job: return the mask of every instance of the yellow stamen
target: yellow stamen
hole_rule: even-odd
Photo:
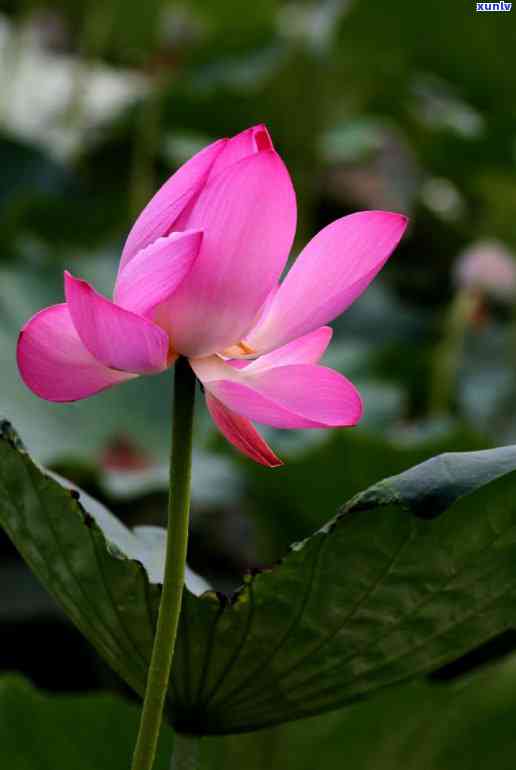
[[[253,355],[256,354],[256,350],[249,345],[242,339],[238,344],[231,346],[223,351],[223,355],[230,358],[240,358],[243,356]]]

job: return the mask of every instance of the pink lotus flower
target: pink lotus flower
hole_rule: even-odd
[[[300,254],[282,284],[278,283],[292,246],[296,224],[296,200],[290,177],[263,125],[209,145],[179,169],[156,194],[134,224],[123,250],[112,301],[99,294],[85,281],[65,273],[65,302],[41,310],[24,325],[18,342],[18,364],[23,381],[35,394],[50,401],[63,402],[85,398],[139,375],[165,371],[180,354],[188,357],[195,374],[205,387],[207,405],[215,424],[231,443],[255,461],[272,467],[281,463],[251,422],[283,428],[324,428],[355,425],[363,414],[358,391],[343,375],[318,364],[329,343],[333,331],[325,325],[345,310],[365,289],[389,257],[405,230],[407,221],[402,215],[378,211],[356,213],[335,221],[315,236]]]

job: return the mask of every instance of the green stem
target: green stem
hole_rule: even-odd
[[[133,757],[132,770],[151,770],[155,758],[164,704],[168,687],[179,620],[182,600],[187,549],[190,500],[192,440],[195,388],[196,381],[187,359],[180,357],[175,364],[173,416],[167,542],[165,571],[155,639],[150,663],[138,737]]]
[[[199,770],[200,736],[189,735],[181,733],[175,733],[174,751],[170,770]]]

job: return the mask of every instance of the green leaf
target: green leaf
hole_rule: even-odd
[[[358,704],[353,708],[255,733],[204,740],[201,745],[203,770],[312,770],[331,770],[344,764],[357,770],[467,770],[493,766],[500,770],[513,770],[516,745],[514,722],[516,715],[516,660],[514,656],[458,683],[442,685],[418,682],[390,689],[376,697]],[[38,770],[64,767],[68,770],[124,770],[129,767],[138,720],[138,709],[120,698],[105,694],[53,695],[39,692],[18,676],[9,675],[0,678],[0,766],[17,770]],[[167,770],[173,739],[172,731],[166,727],[162,732],[155,770]]]
[[[509,448],[482,453],[463,453],[444,465],[439,459],[427,464],[436,478],[428,485],[428,472],[415,469],[400,476],[418,481],[419,497],[408,483],[405,500],[399,490],[387,506],[385,496],[373,498],[369,508],[351,506],[304,542],[295,544],[280,566],[246,578],[243,588],[228,598],[208,592],[199,598],[186,590],[172,677],[166,705],[168,717],[176,729],[191,733],[220,734],[249,731],[338,708],[451,661],[514,624],[516,617],[516,516],[513,477],[478,487],[515,467],[516,450]],[[88,498],[66,490],[32,463],[6,425],[0,437],[0,521],[31,567],[112,667],[138,692],[143,693],[161,591],[144,547],[133,548],[136,537],[105,512],[99,515]],[[430,500],[442,511],[442,504],[476,489],[475,494],[455,502],[448,515],[429,521],[406,514],[408,504],[429,514]],[[478,468],[479,480],[472,477],[472,468]]]
[[[514,722],[516,715],[516,660],[514,656],[503,662],[455,684],[438,685],[420,681],[389,689],[373,698],[337,712],[252,734],[232,736],[222,741],[207,742],[205,757],[212,760],[204,766],[214,770],[230,770],[234,767],[244,767],[248,770],[280,770],[286,767],[290,770],[332,769],[341,766],[361,770],[475,770],[485,767],[494,767],[498,770],[513,770],[516,741]]]
[[[0,678],[0,766],[17,770],[46,770],[51,768],[73,770],[125,770],[130,766],[132,750],[138,727],[139,716],[137,708],[111,695],[52,696],[40,693],[20,677],[12,675]],[[173,736],[170,728],[162,731],[159,754],[156,763],[156,770],[168,770],[172,747]]]
[[[260,563],[273,563],[284,555],[292,541],[304,539],[325,523],[329,515],[340,509],[343,503],[374,484],[380,479],[395,475],[406,469],[423,462],[426,458],[452,450],[479,450],[486,446],[485,438],[468,430],[456,423],[446,424],[428,421],[417,426],[417,433],[386,438],[378,430],[371,435],[363,431],[334,431],[329,434],[321,445],[306,449],[297,457],[293,451],[287,454],[288,462],[280,472],[272,474],[254,463],[240,462],[246,483],[245,505],[250,509],[261,537]],[[271,436],[271,444],[277,447],[277,435]],[[278,515],[278,501],[281,501],[281,515]]]
[[[422,518],[433,518],[444,512],[458,499],[469,494],[502,476],[516,470],[516,446],[507,446],[493,449],[470,452],[449,452],[430,459],[402,473],[383,480],[355,496],[343,509],[343,513],[396,503]]]

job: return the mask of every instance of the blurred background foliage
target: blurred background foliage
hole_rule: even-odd
[[[84,402],[68,405],[46,404],[25,390],[16,371],[15,348],[19,326],[40,307],[61,301],[64,266],[110,293],[123,240],[134,217],[160,183],[196,150],[213,139],[265,121],[291,172],[298,193],[299,225],[295,253],[318,229],[334,219],[361,208],[385,208],[409,213],[412,227],[391,261],[363,298],[335,324],[335,338],[326,359],[360,386],[367,407],[363,423],[352,431],[287,433],[264,431],[288,464],[276,472],[260,468],[236,456],[214,432],[199,401],[190,564],[224,591],[236,586],[243,571],[275,562],[291,542],[305,536],[332,516],[337,506],[365,486],[446,449],[461,450],[515,442],[516,352],[516,99],[514,14],[476,14],[474,2],[374,3],[363,0],[261,1],[243,5],[239,0],[73,0],[0,0],[0,411],[13,422],[36,457],[91,491],[129,524],[164,523],[170,374],[138,380]],[[2,535],[0,669],[22,671],[38,685],[53,690],[121,688],[37,585]],[[489,657],[508,652],[505,643],[491,647]],[[272,767],[270,756],[255,766]],[[421,723],[434,717],[423,709]]]

